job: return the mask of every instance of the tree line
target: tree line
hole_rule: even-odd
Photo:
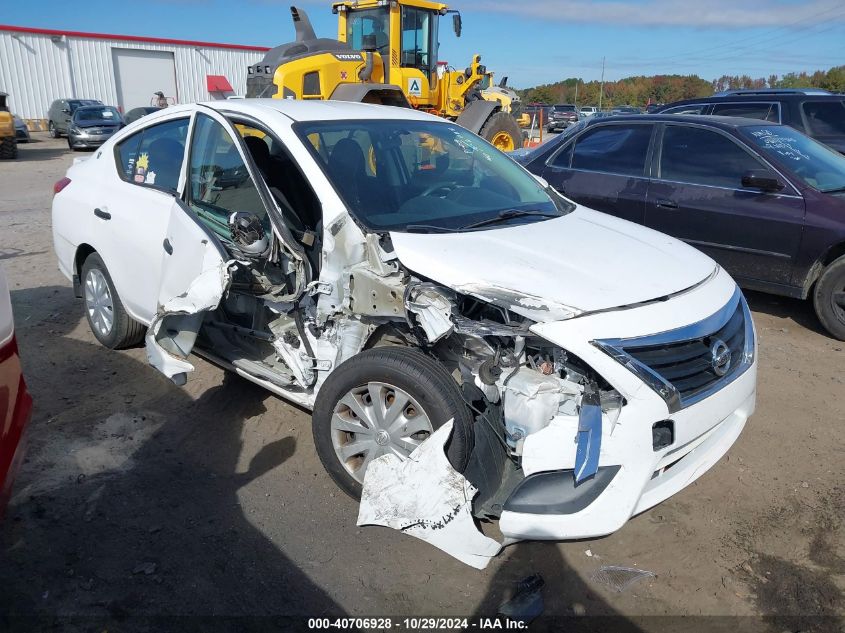
[[[733,89],[787,88],[808,87],[820,88],[836,92],[845,92],[845,65],[833,67],[826,71],[820,70],[814,72],[788,73],[781,76],[772,74],[767,78],[756,78],[746,75],[724,75],[712,81],[708,81],[696,75],[662,75],[629,77],[616,81],[604,81],[602,107],[629,105],[642,107],[649,103],[669,103],[680,100],[711,95],[715,92]],[[558,82],[538,86],[519,91],[524,103],[576,103],[580,105],[598,105],[601,86],[598,80],[586,82],[579,78],[568,78]]]

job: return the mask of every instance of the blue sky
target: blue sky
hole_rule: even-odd
[[[709,80],[724,74],[748,74],[755,77],[794,71],[823,69],[845,63],[845,0],[602,0],[456,0],[451,6],[463,12],[463,37],[456,39],[450,28],[441,29],[441,59],[459,68],[467,64],[473,51],[482,54],[484,63],[500,77],[508,74],[511,85],[519,88],[575,76],[588,80],[600,77],[602,56],[606,57],[606,79],[613,80],[632,75],[666,73],[697,74]],[[273,46],[294,39],[288,1],[268,0],[155,0],[119,2],[112,0],[91,0],[75,5],[63,0],[41,0],[36,11],[25,2],[8,2],[0,12],[0,23],[27,26]],[[299,0],[298,5],[308,11],[319,37],[336,37],[336,22],[328,1]]]

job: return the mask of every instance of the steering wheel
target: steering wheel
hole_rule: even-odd
[[[422,193],[419,193],[420,197],[424,196],[428,196],[438,191],[445,191],[444,195],[438,196],[437,197],[443,198],[456,188],[459,186],[455,183],[435,183],[425,188]]]

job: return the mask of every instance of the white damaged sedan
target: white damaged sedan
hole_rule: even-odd
[[[111,349],[145,343],[150,364],[181,386],[193,370],[190,354],[199,355],[313,411],[314,445],[326,469],[341,489],[362,500],[358,524],[386,524],[423,539],[480,568],[504,545],[524,539],[573,539],[607,534],[694,481],[726,453],[754,410],[756,387],[755,332],[746,302],[732,279],[709,258],[675,239],[572,203],[476,136],[453,123],[408,109],[339,102],[244,100],[172,107],[130,124],[56,182],[53,209],[54,242],[60,269],[73,283],[96,339]],[[498,518],[504,544],[481,535],[475,521]]]

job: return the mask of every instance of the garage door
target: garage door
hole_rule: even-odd
[[[134,107],[149,106],[155,92],[161,91],[168,97],[177,98],[174,57],[173,52],[112,48],[118,101],[118,105],[126,112]]]

